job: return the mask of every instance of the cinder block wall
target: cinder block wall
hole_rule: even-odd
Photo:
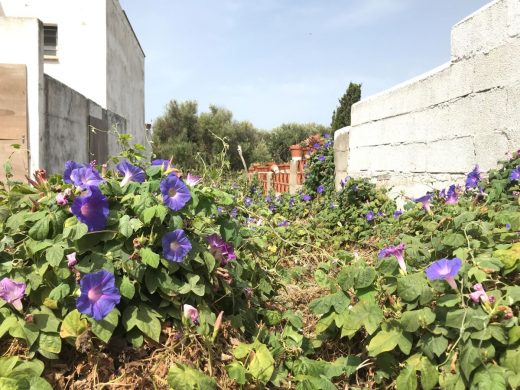
[[[372,178],[382,185],[392,186],[394,194],[403,191],[410,196],[417,196],[434,187],[441,188],[457,181],[461,182],[465,175],[477,162],[484,171],[494,167],[498,159],[502,159],[506,153],[520,148],[520,0],[496,0],[466,18],[454,26],[451,33],[451,61],[429,72],[376,95],[367,98],[354,105],[352,111],[352,125],[335,132],[336,184],[347,175]]]

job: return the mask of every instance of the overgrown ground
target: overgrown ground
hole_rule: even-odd
[[[0,387],[8,389],[212,389],[264,388],[329,389],[381,388],[414,389],[507,389],[520,387],[519,269],[520,265],[519,157],[517,153],[486,177],[475,169],[464,182],[440,192],[434,191],[419,200],[407,199],[402,210],[380,189],[365,181],[346,178],[339,193],[331,187],[332,143],[326,140],[312,156],[305,191],[297,196],[261,194],[257,183],[238,178],[225,182],[208,174],[201,183],[187,185],[191,199],[175,210],[162,189],[169,174],[164,167],[146,167],[144,183],[121,184],[121,177],[109,172],[99,187],[108,200],[109,214],[102,230],[87,231],[88,219],[83,220],[67,208],[86,193],[60,177],[34,182],[32,187],[7,182],[0,194],[0,276],[27,283],[20,311],[10,302],[0,306]],[[76,300],[80,293],[77,281],[102,268],[114,275],[121,300],[101,321],[77,309]],[[163,237],[173,228],[185,231],[192,245],[181,261],[169,261]],[[234,259],[228,247],[215,247],[208,238],[216,234],[234,248]],[[186,303],[198,308],[198,322],[181,313]],[[56,205],[56,196],[68,188],[73,190],[67,205]],[[77,252],[78,265],[66,264],[65,255]]]

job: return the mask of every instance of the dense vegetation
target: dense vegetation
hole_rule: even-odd
[[[0,186],[0,389],[99,388],[117,386],[166,389],[261,388],[335,389],[339,388],[454,389],[512,389],[520,387],[519,271],[520,267],[520,155],[516,153],[485,177],[476,166],[463,182],[413,200],[405,198],[403,208],[368,181],[346,177],[337,192],[333,184],[332,139],[327,134],[315,147],[306,171],[307,183],[300,194],[261,194],[257,180],[237,175],[233,181],[221,180],[227,164],[204,170],[203,178],[179,172],[167,160],[144,161],[139,147],[127,149],[114,169],[70,161],[62,174],[47,178],[44,171],[38,171],[28,185],[7,179]]]

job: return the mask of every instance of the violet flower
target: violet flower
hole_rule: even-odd
[[[80,281],[80,289],[81,293],[76,302],[76,306],[79,312],[93,317],[95,320],[100,321],[108,315],[120,301],[121,296],[119,291],[115,284],[115,278],[113,274],[103,269],[95,273],[90,273],[83,276]]]
[[[174,167],[171,161],[163,159],[156,159],[151,162],[151,165],[154,166],[160,165],[161,166],[163,170],[168,170],[173,168]]]
[[[419,202],[422,203],[422,208],[428,212],[430,213],[431,212],[430,203],[432,196],[431,194],[427,194],[422,197],[415,199],[415,202]]]
[[[327,139],[331,138],[331,134],[329,133],[324,133],[323,137],[326,139]]]
[[[86,189],[89,187],[97,187],[104,182],[100,175],[96,169],[88,166],[73,169],[70,175],[70,179],[74,185],[82,189]]]
[[[315,143],[314,142],[313,147],[315,150],[319,150],[321,147],[320,143]]]
[[[400,216],[404,213],[403,212],[402,210],[396,210],[393,214],[393,218],[396,219],[400,218],[398,217]]]
[[[474,292],[470,293],[469,295],[473,302],[478,303],[481,301],[484,303],[492,303],[496,300],[494,296],[488,296],[483,287],[482,284],[478,283],[472,287],[474,291]]]
[[[453,184],[448,188],[447,192],[443,189],[440,194],[440,196],[444,198],[446,204],[454,204],[458,203],[459,199],[458,200],[457,190],[455,184]]]
[[[244,202],[244,203],[246,207],[250,207],[251,206],[253,202],[251,198],[249,197],[245,197]]]
[[[290,223],[286,220],[284,220],[277,225],[280,227],[287,227],[289,224]]]
[[[84,167],[88,167],[87,165],[81,164],[71,160],[70,160],[65,163],[65,168],[64,172],[63,177],[64,182],[69,184],[73,184],[73,183],[70,176],[73,170]]]
[[[510,178],[509,176],[510,181],[520,180],[520,166],[517,166],[510,174]]]
[[[192,324],[198,325],[199,323],[199,315],[198,310],[194,307],[190,305],[184,303],[183,308],[183,316],[187,319],[191,320]]]
[[[292,208],[294,206],[295,202],[294,198],[292,196],[289,200],[289,208]]]
[[[307,202],[311,200],[312,198],[311,196],[307,194],[303,194],[301,198],[302,198],[303,201]]]
[[[235,206],[231,211],[230,216],[234,219],[236,219],[238,210],[237,209]]]
[[[109,212],[108,201],[101,191],[98,187],[93,186],[88,188],[83,194],[82,196],[76,197],[71,207],[71,212],[77,217],[79,221],[86,224],[90,232],[104,229],[105,228]]]
[[[367,221],[371,221],[373,220],[375,215],[373,211],[369,211],[365,216],[365,218]]]
[[[144,171],[140,168],[129,163],[129,162],[125,161],[120,163],[116,166],[120,174],[124,175],[124,177],[120,184],[121,188],[127,184],[131,181],[141,183],[145,181],[145,175]]]
[[[23,308],[21,301],[25,294],[26,284],[23,282],[17,282],[9,278],[5,277],[0,282],[0,298],[13,306],[16,310],[21,311]]]
[[[163,201],[171,210],[177,211],[183,208],[187,202],[191,199],[191,194],[189,190],[183,182],[174,174],[170,174],[160,182],[160,189],[163,196]]]
[[[467,175],[466,181],[465,183],[466,189],[471,188],[476,188],[478,184],[481,179],[481,175],[480,177],[481,172],[478,165],[476,165],[474,169]]]
[[[405,274],[407,273],[406,266],[406,264],[404,260],[404,253],[405,245],[402,243],[397,246],[390,246],[380,251],[378,255],[379,258],[383,258],[393,256],[395,256],[401,269],[403,270]]]
[[[443,279],[455,290],[457,290],[457,286],[454,278],[460,270],[463,261],[459,258],[454,258],[450,260],[446,258],[443,258],[431,264],[425,271],[427,276],[429,280]]]
[[[324,185],[320,184],[317,188],[316,192],[319,194],[322,194],[323,193],[325,189]]]
[[[177,229],[173,231],[168,233],[167,233],[162,237],[163,257],[169,261],[178,262],[182,262],[183,260],[192,248],[192,246],[184,231],[181,229]]]
[[[212,234],[206,238],[207,241],[210,247],[210,251],[215,258],[215,259],[219,261],[221,265],[225,265],[229,262],[236,259],[236,256],[234,252],[234,248],[217,234]]]
[[[325,156],[323,155],[319,155],[317,158],[318,161],[325,161]]]

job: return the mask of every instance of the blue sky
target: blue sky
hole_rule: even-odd
[[[146,53],[146,120],[150,121],[163,114],[165,106],[171,99],[199,101],[199,111],[206,111],[210,103],[229,108],[237,120],[248,120],[259,128],[267,130],[287,122],[313,122],[329,125],[332,113],[350,81],[362,82],[362,97],[367,97],[449,61],[451,26],[490,1],[483,0],[205,0],[120,0]]]

